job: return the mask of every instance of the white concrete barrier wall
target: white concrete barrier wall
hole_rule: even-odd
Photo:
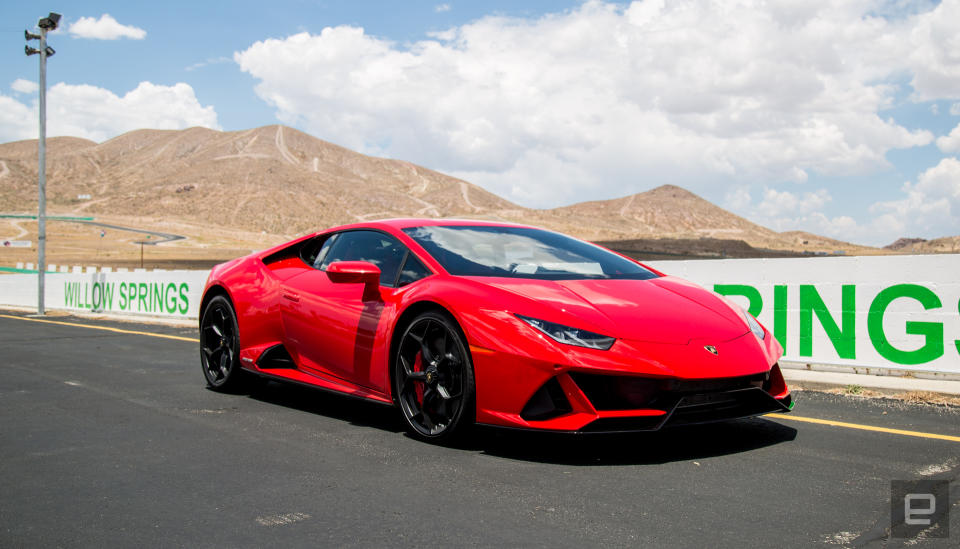
[[[705,260],[649,262],[650,266],[668,274],[684,278],[726,295],[752,312],[785,347],[784,361],[960,374],[960,254],[946,255]]]
[[[209,271],[182,271],[130,272],[47,273],[45,277],[45,307],[52,310],[69,310],[198,319],[199,302]],[[0,304],[24,307],[36,307],[38,294],[37,275],[33,274],[0,275]]]
[[[960,374],[960,254],[947,255],[667,261],[651,262],[651,266],[668,274],[684,278],[728,296],[752,312],[785,347],[785,361],[898,370],[909,370]],[[47,273],[46,306],[53,309],[163,316],[195,319],[208,271],[172,271],[160,272]],[[0,304],[27,307],[37,306],[36,274],[0,275]]]

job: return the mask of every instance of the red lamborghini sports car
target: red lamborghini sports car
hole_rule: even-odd
[[[208,278],[200,308],[201,368],[211,389],[232,390],[254,375],[308,385],[398,407],[412,436],[442,442],[476,424],[564,432],[609,432],[655,430],[661,427],[730,419],[792,409],[791,396],[777,364],[783,350],[773,336],[739,306],[714,293],[587,242],[542,229],[511,224],[471,221],[400,219],[355,224],[326,230],[215,267]]]

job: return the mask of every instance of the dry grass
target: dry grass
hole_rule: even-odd
[[[900,393],[894,396],[898,399],[914,403],[921,403],[938,404],[954,406],[960,406],[960,396],[954,395],[948,395],[927,391],[909,391],[911,392]]]
[[[960,396],[926,391],[889,392],[885,392],[868,389],[863,388],[859,386],[848,386],[841,388],[834,388],[823,391],[828,393],[848,396],[856,398],[877,399],[893,399],[916,404],[930,404],[952,406],[960,407]]]
[[[194,224],[174,223],[166,220],[120,217],[98,217],[97,221],[127,227],[140,227],[187,236],[186,240],[154,245],[143,245],[143,267],[148,268],[184,268],[203,269],[224,261],[281,243],[289,239],[289,235],[273,235],[199,226]],[[47,228],[47,263],[55,265],[137,268],[141,266],[141,246],[135,242],[145,240],[146,234],[62,221],[49,221]],[[0,237],[33,241],[33,248],[0,248],[0,265],[7,266],[37,262],[37,221],[0,219]]]

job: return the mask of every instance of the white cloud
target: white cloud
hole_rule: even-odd
[[[960,153],[960,123],[948,135],[939,137],[936,141],[937,146],[943,153]]]
[[[11,89],[18,93],[22,93],[27,94],[36,93],[39,87],[37,83],[29,80],[18,78],[11,85]]]
[[[902,236],[924,235],[945,236],[957,235],[960,224],[960,161],[952,157],[943,159],[935,166],[920,174],[916,183],[906,182],[902,187],[905,197],[900,200],[879,202],[870,207],[870,211],[879,216],[878,220],[898,228],[897,235]]]
[[[882,246],[892,242],[904,234],[905,224],[893,219],[882,216],[859,224],[854,218],[848,215],[841,215],[830,217],[822,212],[816,211],[800,215],[771,218],[760,218],[766,225],[778,231],[801,230],[847,242],[873,246]]]
[[[887,18],[870,15],[871,2],[825,0],[788,4],[755,0],[716,3],[647,0],[622,6],[591,1],[572,11],[531,19],[487,17],[412,44],[399,44],[368,35],[360,28],[345,26],[261,41],[234,55],[242,70],[258,79],[257,94],[275,108],[278,119],[335,142],[370,153],[407,159],[464,177],[531,206],[553,206],[591,195],[618,196],[667,182],[706,185],[733,180],[754,185],[807,180],[810,174],[840,175],[861,174],[887,168],[886,152],[930,143],[934,136],[925,130],[912,131],[877,113],[890,107],[904,74],[917,76],[917,93],[926,97],[939,93],[930,75],[949,68],[933,38],[914,32],[919,28],[940,28],[936,19],[953,10],[946,2],[930,12]],[[905,57],[905,42],[929,52]]]
[[[451,11],[451,5],[447,3],[443,3],[435,6],[434,11],[438,13],[442,13]]]
[[[0,94],[0,143],[17,140],[38,138],[38,122],[35,110],[10,97]]]
[[[938,115],[939,113],[939,107],[937,103],[932,103],[930,106],[930,110],[933,115]]]
[[[99,142],[128,131],[144,128],[167,129],[181,129],[193,126],[203,126],[218,129],[217,116],[213,106],[201,106],[191,86],[182,82],[168,87],[142,81],[136,88],[121,96],[105,89],[89,85],[71,85],[59,83],[49,88],[47,110],[48,136],[74,136],[87,138]],[[0,142],[22,139],[36,139],[37,107],[35,99],[29,106],[12,98],[0,95]]]
[[[954,116],[960,116],[960,103],[953,103],[950,108],[950,114]]]
[[[846,242],[864,243],[877,246],[885,245],[894,240],[883,235],[878,235],[871,227],[859,225],[851,216],[842,215],[831,218],[821,212],[813,212],[802,215],[777,219],[777,231],[800,230],[833,238]]]
[[[800,218],[796,222],[796,227],[804,229],[845,241],[863,241],[871,231],[859,226],[852,217],[843,215],[830,218],[820,212],[814,212]],[[874,244],[887,243],[887,240],[874,241]]]
[[[907,52],[907,68],[913,72],[912,84],[915,98],[919,100],[932,100],[942,98],[955,99],[960,96],[960,58],[957,53],[960,49],[960,33],[958,33],[958,21],[960,21],[960,2],[953,0],[946,0],[934,9],[911,19],[905,35],[905,41],[900,47],[900,52]]]
[[[902,185],[902,197],[896,200],[876,202],[869,207],[870,218],[859,221],[848,215],[829,217],[822,210],[833,199],[825,188],[814,192],[794,193],[766,188],[760,202],[754,204],[749,195],[741,191],[728,192],[726,206],[747,216],[754,221],[778,231],[803,230],[845,241],[881,247],[901,237],[917,237],[932,238],[957,235],[960,230],[960,160],[949,156],[919,175],[916,183],[907,182]]]
[[[809,214],[823,208],[832,198],[826,189],[820,189],[814,192],[794,193],[787,191],[779,191],[769,188],[764,191],[763,199],[756,208],[765,215],[776,218],[787,215]]]
[[[749,187],[744,185],[739,185],[730,189],[725,193],[724,202],[724,206],[729,209],[735,211],[745,211],[752,205],[752,198]]]
[[[232,63],[234,59],[224,56],[219,56],[221,57],[209,58],[200,62],[195,63],[184,68],[184,70],[189,72],[212,65],[217,64]]]
[[[754,205],[751,195],[746,188],[740,187],[726,194],[725,206],[746,215],[752,220],[777,231],[804,230],[844,239],[861,239],[866,235],[862,233],[854,220],[848,216],[827,217],[822,211],[827,204],[833,200],[830,192],[826,189],[797,193],[769,188],[764,189],[760,201]]]
[[[70,25],[69,32],[73,37],[104,40],[115,40],[121,38],[140,40],[146,37],[146,31],[134,26],[122,24],[108,14],[102,14],[99,19],[92,17],[82,17]]]
[[[886,214],[860,223],[849,215],[841,215],[830,217],[821,211],[790,212],[783,210],[781,215],[775,216],[763,210],[763,204],[753,205],[748,203],[739,209],[752,220],[777,231],[800,230],[833,238],[843,241],[873,246],[883,246],[904,235],[907,228],[906,224],[892,215]]]

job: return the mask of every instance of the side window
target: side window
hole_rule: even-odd
[[[304,244],[300,252],[301,259],[308,265],[312,267],[317,268],[324,255],[329,249],[339,234],[318,237]]]
[[[321,250],[318,258],[320,270],[325,270],[330,263],[337,261],[366,261],[377,265],[381,271],[380,284],[386,286],[393,286],[397,276],[398,271],[406,253],[406,249],[399,241],[388,235],[376,231],[362,230],[357,230],[340,233],[327,251]]]
[[[313,261],[312,266],[319,269],[326,256],[340,235],[339,233],[333,235],[326,239]]]
[[[431,275],[432,273],[410,252],[400,272],[397,284],[397,287],[401,287]]]

